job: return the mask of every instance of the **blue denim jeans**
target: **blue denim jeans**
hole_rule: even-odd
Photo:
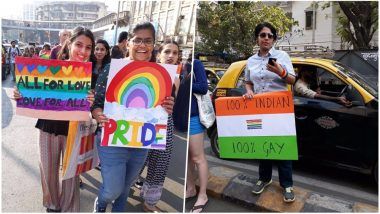
[[[112,212],[125,212],[125,207],[131,186],[138,176],[140,171],[143,166],[148,153],[147,149],[126,148],[116,147],[101,147],[99,138],[97,141],[97,147],[101,165],[102,184],[99,191],[98,198],[98,208],[106,208],[108,204],[112,203],[113,200]],[[97,135],[97,139],[101,136]]]
[[[292,174],[292,161],[290,160],[260,160],[259,167],[259,180],[265,181],[266,182],[272,179],[272,164],[275,163],[278,165],[279,182],[280,182],[281,187],[285,188],[294,186],[293,185]]]

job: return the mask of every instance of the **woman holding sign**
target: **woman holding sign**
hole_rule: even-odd
[[[145,212],[163,212],[156,205],[160,199],[162,194],[163,187],[166,175],[169,168],[170,161],[173,147],[173,120],[172,115],[169,115],[168,119],[166,143],[166,150],[150,150],[148,154],[146,162],[147,166],[147,176],[142,185],[140,194],[144,201],[143,208]],[[176,65],[179,61],[179,45],[173,40],[166,40],[159,48],[157,58],[158,62],[165,64],[172,64]],[[177,86],[173,88],[173,92],[179,87]],[[176,77],[175,82],[179,79]],[[138,182],[135,183],[138,185]]]
[[[196,98],[194,93],[201,94],[206,94],[208,89],[207,79],[205,70],[203,65],[200,60],[194,60],[194,64],[193,71],[194,71],[192,87],[191,108],[190,122],[189,145],[189,150],[187,174],[186,191],[186,199],[197,198],[197,200],[192,208],[189,212],[203,212],[208,202],[208,197],[206,193],[207,186],[208,180],[208,165],[207,160],[204,153],[204,135],[205,127],[201,124],[199,116],[199,111]],[[199,187],[199,194],[196,193],[195,180],[196,177],[193,175],[195,170],[195,165],[198,169]]]
[[[105,147],[98,145],[98,149],[100,161],[102,166],[101,171],[103,181],[98,196],[94,202],[94,212],[104,212],[108,204],[112,204],[112,212],[124,212],[127,199],[129,194],[129,190],[131,186],[136,179],[140,171],[143,166],[148,153],[148,149],[134,148],[112,147],[109,146]],[[128,43],[128,47],[130,55],[129,60],[150,62],[153,62],[153,50],[155,39],[155,29],[151,23],[145,22],[146,23],[137,24],[134,28]],[[106,89],[110,66],[105,67],[104,72],[100,74],[95,89],[96,93],[94,106],[92,108],[92,114],[100,126],[104,126],[109,120],[103,113]],[[170,116],[172,112],[174,101],[174,97],[166,97],[163,101],[162,106]]]
[[[40,164],[41,180],[43,192],[43,205],[47,208],[46,212],[79,212],[80,207],[79,202],[80,197],[79,192],[79,176],[64,180],[60,183],[59,175],[61,155],[65,150],[68,131],[68,127],[69,121],[47,120],[38,119],[36,128],[40,129],[39,141],[40,157]],[[95,46],[94,36],[90,30],[82,27],[78,27],[74,29],[73,34],[62,50],[67,49],[69,52],[69,61],[88,62],[91,54]],[[16,87],[13,98],[18,99],[23,98]],[[90,92],[86,100],[92,104],[94,100],[94,96],[92,92]]]
[[[270,24],[265,22],[257,25],[255,29],[254,36],[259,47],[259,51],[248,59],[247,66],[245,72],[245,83],[246,93],[242,97],[249,99],[253,98],[254,94],[277,91],[287,91],[287,84],[294,84],[295,80],[294,71],[290,58],[286,52],[278,50],[272,47],[277,37],[277,30]],[[284,202],[293,202],[295,198],[293,190],[292,169],[292,162],[288,160],[273,161],[271,160],[260,160],[259,169],[259,179],[253,188],[253,194],[260,194],[272,181],[272,163],[277,163],[280,183],[280,185],[284,188],[283,197]]]

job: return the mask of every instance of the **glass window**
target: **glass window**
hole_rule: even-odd
[[[313,23],[312,25],[313,19],[313,11],[306,11],[305,13],[306,17],[305,28],[306,30],[310,30],[313,29]],[[315,23],[315,28],[316,26],[316,21]]]
[[[174,33],[174,27],[175,27],[174,25],[175,21],[174,14],[174,10],[170,10],[169,12],[168,10],[168,14],[166,26],[166,34],[169,35],[173,35]]]

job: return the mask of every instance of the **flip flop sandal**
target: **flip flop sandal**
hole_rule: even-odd
[[[202,205],[193,206],[191,210],[190,211],[192,214],[193,212],[193,211],[201,209],[200,212],[204,212],[203,211],[206,207],[209,201],[208,199],[206,202],[207,203],[205,203]]]

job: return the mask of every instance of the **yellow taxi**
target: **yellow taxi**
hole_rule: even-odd
[[[346,66],[339,62],[333,60],[317,58],[292,58],[292,63],[296,74],[303,70],[311,70],[315,78],[314,87],[319,87],[321,93],[331,96],[344,96],[352,102],[352,106],[348,107],[332,101],[308,98],[294,95],[296,126],[299,153],[301,158],[310,158],[318,160],[318,163],[326,163],[338,167],[360,172],[366,174],[372,174],[377,181],[378,171],[378,90],[377,83],[372,82],[364,77],[358,72]],[[214,100],[219,97],[234,96],[242,96],[245,92],[244,73],[247,61],[240,61],[232,64],[230,66],[219,81],[212,95]],[[213,152],[219,157],[219,152],[217,130],[216,123],[207,130],[210,140]],[[291,85],[288,90],[292,90]]]

